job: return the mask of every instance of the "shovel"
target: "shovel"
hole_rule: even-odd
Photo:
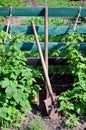
[[[34,34],[36,41],[37,46],[39,53],[39,54],[41,61],[44,73],[47,85],[47,88],[49,93],[49,97],[45,100],[44,101],[46,108],[48,114],[50,118],[54,120],[58,118],[57,111],[57,98],[53,93],[53,92],[49,78],[47,69],[45,63],[41,48],[39,40],[37,34],[34,22],[33,21],[31,22]]]

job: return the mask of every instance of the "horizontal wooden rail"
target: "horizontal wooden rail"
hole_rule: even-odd
[[[37,47],[36,43],[16,43],[17,46],[22,50],[28,50],[26,51],[30,50],[34,50],[34,51],[38,50]],[[62,50],[66,49],[66,43],[50,42],[52,43],[48,43],[48,49],[51,50]],[[80,47],[79,48],[80,50],[86,52],[86,43],[79,43]],[[40,43],[42,50],[44,50],[44,43]],[[7,49],[9,47],[9,43],[7,43],[6,46]]]
[[[62,72],[63,73],[59,73],[53,72],[55,73],[49,73],[49,76],[51,80],[56,81],[57,78],[58,82],[60,81],[58,80],[61,80],[66,83],[70,82],[70,80],[73,84],[73,76],[71,74]]]
[[[73,84],[74,80],[73,76],[71,74],[65,73],[49,73],[49,75],[52,86],[53,91],[57,94],[61,94],[59,93],[69,90],[67,89],[72,89]],[[44,85],[45,87],[44,81],[42,81],[38,79],[37,78],[37,82],[42,88],[43,91],[45,89]]]
[[[65,58],[57,57],[59,58],[56,58],[52,57],[54,58],[50,57],[49,56],[48,61],[49,63],[47,64],[52,65],[67,65],[67,58],[63,57]],[[27,65],[35,66],[40,65],[41,65],[41,61],[40,58],[28,58],[27,61]]]
[[[72,31],[73,29],[74,31],[74,27],[72,26],[50,26],[52,27],[48,27],[48,35],[55,35],[66,34]],[[11,27],[11,31],[13,34],[18,33],[23,33],[27,35],[29,34],[33,34],[33,30],[31,26],[13,26]],[[77,33],[86,34],[86,26],[78,26],[77,25],[76,30],[79,32]],[[39,35],[43,35],[44,33],[44,26],[36,26],[36,30]],[[7,26],[3,26],[1,27],[0,28],[0,32],[2,30],[6,31]]]
[[[52,83],[52,84],[57,85],[63,85],[64,87],[64,83],[66,85],[70,83],[73,83],[74,82],[74,78],[71,74],[62,72],[63,73],[57,73],[53,72],[55,73],[49,73],[49,77]],[[43,84],[44,81],[43,80],[39,80],[39,78],[35,79],[37,80],[39,84]]]
[[[45,12],[45,8],[43,7],[13,7],[12,10],[12,16],[44,16],[45,13],[43,12]],[[48,12],[49,12],[48,16],[55,17],[57,16],[62,17],[76,17],[77,16],[79,11],[79,6],[78,8],[76,7],[71,7],[73,8],[69,7],[61,7],[59,8],[48,8]],[[10,8],[8,7],[0,7],[0,16],[10,16]],[[86,7],[83,7],[81,10],[80,16],[82,17],[86,17]]]

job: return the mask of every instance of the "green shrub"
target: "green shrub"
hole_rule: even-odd
[[[79,50],[79,45],[77,41],[83,41],[83,39],[80,35],[75,32],[76,33],[70,33],[67,39],[66,38],[67,42],[67,45],[66,56],[68,59],[68,60],[70,71],[74,78],[74,81],[72,90],[68,90],[65,92],[61,93],[61,95],[59,97],[60,102],[60,106],[59,110],[64,112],[64,114],[68,116],[68,120],[67,120],[66,124],[71,127],[77,126],[78,122],[78,118],[76,118],[80,115],[86,115],[86,58],[82,56],[82,55]]]
[[[20,120],[24,119],[24,111],[27,110],[28,110],[28,113],[31,109],[31,102],[35,96],[36,96],[40,89],[40,88],[37,84],[34,75],[33,70],[26,66],[26,59],[23,52],[17,47],[14,41],[18,40],[16,36],[16,38],[13,36],[10,37],[9,34],[6,33],[2,31],[1,33],[0,31],[0,125],[3,127],[19,127],[19,124]],[[7,41],[9,38],[10,42],[8,49],[3,42],[5,36],[7,36]]]

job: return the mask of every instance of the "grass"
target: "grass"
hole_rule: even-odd
[[[41,117],[39,116],[37,116],[31,120],[28,127],[30,130],[42,130],[42,124]]]
[[[82,4],[84,7],[86,4],[86,2],[81,1],[83,2],[80,1],[76,1],[64,0],[63,0],[46,0],[46,4],[48,6],[53,6],[57,7],[57,6],[61,7],[64,6],[68,7],[73,6],[80,6]],[[45,5],[45,1],[44,3],[42,0],[36,0],[38,4],[43,5]]]
[[[52,6],[57,7],[61,7],[66,6],[67,7],[74,6],[78,6],[83,5],[81,6],[86,6],[86,2],[83,0],[82,1],[81,3],[81,0],[74,0],[76,1],[72,0],[35,0],[33,1],[29,0],[25,0],[25,3],[24,1],[23,3],[24,0],[0,0],[0,6],[32,6],[33,4],[33,3],[43,6],[45,6],[45,4],[48,6],[54,7]]]
[[[24,6],[25,4],[20,0],[0,0],[0,6]]]

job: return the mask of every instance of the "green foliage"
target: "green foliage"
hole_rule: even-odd
[[[70,24],[71,23],[66,21],[68,20],[64,19],[63,19],[59,17],[57,18],[49,18],[48,21],[49,26],[53,26],[66,25]],[[24,25],[31,25],[31,21],[34,21],[36,25],[44,25],[44,17],[27,17],[29,18],[21,23]]]
[[[57,17],[59,18],[54,17],[54,18],[49,17],[51,18],[48,18],[48,25],[50,26],[54,26],[56,28],[58,26],[63,26],[67,25],[68,26],[69,25],[70,27],[72,23],[73,25],[73,21],[75,21],[75,19],[63,18]],[[22,22],[22,25],[31,25],[31,21],[33,20],[34,21],[36,26],[43,26],[44,24],[44,17],[28,17],[28,19]],[[49,35],[49,39],[48,37],[49,41],[50,42],[66,42],[66,38],[68,37],[68,34],[63,34],[59,35]],[[45,40],[44,39],[44,35],[39,35],[39,40],[40,42],[44,42]],[[29,35],[29,41],[35,42],[34,36],[33,35]],[[85,42],[86,40],[86,35],[82,34],[80,34],[81,38],[82,36],[84,40],[83,42]],[[85,22],[82,20],[81,23],[82,24]],[[78,40],[79,42],[81,41],[79,40]]]
[[[78,126],[80,124],[77,120],[77,118],[75,114],[70,114],[70,116],[68,120],[66,122],[67,127],[70,128],[68,127],[73,128],[74,126]]]
[[[68,59],[68,60],[70,71],[74,78],[74,81],[72,90],[68,90],[68,91],[62,93],[59,97],[60,102],[60,106],[59,110],[61,111],[61,109],[64,113],[65,114],[69,117],[66,123],[68,126],[72,127],[77,126],[77,124],[78,122],[76,117],[79,115],[86,115],[86,57],[85,59],[79,51],[79,45],[77,41],[83,41],[83,38],[78,34],[76,33],[78,32],[72,32],[72,34],[71,32],[67,38],[66,37],[67,45],[66,56]]]
[[[68,7],[73,6],[80,6],[82,4],[84,7],[86,4],[84,1],[85,0],[81,1],[78,1],[64,0],[59,1],[61,0],[56,1],[58,0],[51,1],[53,0],[46,0],[46,5],[51,7],[52,6],[58,7],[56,6],[63,7],[61,6],[65,7],[64,6]],[[32,6],[33,4],[33,1],[29,0],[25,1],[19,0],[0,0],[0,6],[23,6],[28,5]],[[37,4],[44,6],[45,6],[45,2],[44,2],[41,0],[36,0],[34,3]]]
[[[70,25],[71,23],[72,22],[65,20],[67,19],[63,19],[59,17],[60,18],[49,18],[48,21],[49,26],[55,26],[53,27],[64,25]],[[44,17],[28,17],[28,19],[22,22],[22,25],[31,25],[31,21],[33,20],[34,21],[36,26],[38,25],[39,27],[39,25],[43,26],[44,24]],[[53,41],[57,42],[56,41],[60,42],[61,40],[64,36],[65,35],[58,35],[60,36],[54,35],[56,36],[49,36],[49,42],[55,42]],[[39,36],[39,40],[40,42],[44,42],[45,40],[44,39],[44,35],[37,35]],[[35,40],[33,35],[29,35],[29,41],[30,41],[34,42]]]
[[[29,128],[31,130],[42,130],[42,122],[40,117],[38,116],[36,117],[32,120],[30,121]]]
[[[59,7],[64,6],[70,6],[68,7],[73,6],[80,6],[80,4],[84,5],[85,6],[86,5],[84,1],[80,2],[82,1],[77,1],[63,0],[59,1],[61,0],[56,1],[58,0],[51,1],[53,0],[46,0],[46,4],[48,6],[56,6],[54,7],[61,6]],[[28,5],[32,6],[33,2],[34,1],[29,0],[25,1],[25,2],[21,0],[0,0],[0,5],[3,6],[23,6],[27,4]],[[45,1],[44,3],[42,0],[37,0],[33,3],[38,4],[44,6],[45,5]]]
[[[73,6],[80,6],[81,2],[83,6],[85,4],[84,1],[80,2],[82,1],[72,0],[73,1],[69,0],[57,0],[59,1],[55,0],[54,1],[50,0],[46,0],[46,5],[51,7],[52,6],[56,6],[54,7],[60,6],[58,7],[67,6],[67,7],[70,6],[68,7]],[[39,4],[43,5],[44,7],[45,3],[41,0],[40,0],[35,1]]]
[[[0,26],[4,24],[5,18],[2,16],[0,16]]]
[[[23,4],[21,0],[0,0],[0,6],[23,6],[24,4],[24,2]]]
[[[3,127],[19,127],[19,124],[20,120],[24,119],[24,111],[26,110],[30,111],[31,109],[31,103],[34,97],[36,96],[40,89],[36,82],[34,75],[33,70],[26,66],[26,59],[24,54],[25,53],[18,49],[18,48],[15,43],[16,41],[20,41],[20,37],[15,35],[16,36],[11,36],[5,32],[3,31],[1,32],[0,33],[0,125]],[[9,47],[8,49],[4,44],[4,38],[6,36],[8,41],[9,38],[10,42]]]

